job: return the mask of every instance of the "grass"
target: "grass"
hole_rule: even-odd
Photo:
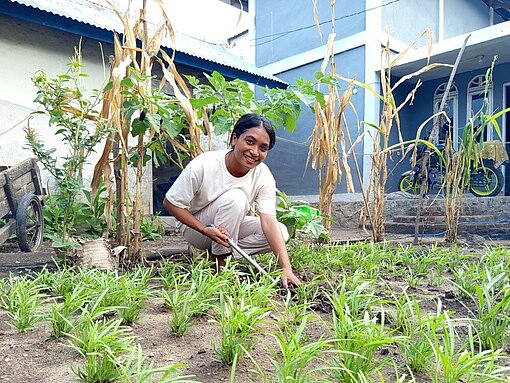
[[[510,359],[507,354],[510,341],[508,333],[510,253],[509,249],[487,247],[476,253],[437,247],[427,249],[381,244],[358,243],[330,247],[309,245],[293,245],[291,255],[296,270],[306,282],[298,288],[282,291],[267,278],[253,274],[243,262],[231,262],[217,275],[206,261],[183,263],[163,262],[158,269],[140,268],[125,273],[71,268],[0,280],[0,313],[16,331],[27,332],[37,328],[62,343],[68,343],[79,357],[79,362],[71,365],[77,380],[83,382],[117,381],[122,382],[192,382],[194,377],[182,373],[186,361],[175,355],[176,364],[162,365],[155,359],[148,359],[138,342],[137,322],[143,320],[149,305],[162,300],[165,308],[157,314],[166,316],[170,327],[162,342],[174,342],[176,335],[188,343],[195,340],[188,335],[200,316],[218,331],[211,330],[211,349],[230,372],[230,381],[283,382],[350,382],[354,383],[397,382],[508,382]],[[277,270],[273,257],[263,256],[258,261],[272,273]],[[248,367],[253,372],[240,374],[239,366]]]

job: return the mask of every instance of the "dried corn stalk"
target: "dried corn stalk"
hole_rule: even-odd
[[[171,142],[194,157],[202,151],[200,144],[200,131],[195,113],[189,102],[191,95],[182,78],[178,73],[173,63],[173,59],[161,49],[161,42],[166,31],[175,45],[174,33],[166,11],[160,0],[154,0],[159,7],[165,22],[150,34],[146,19],[146,0],[143,1],[143,6],[136,21],[131,22],[129,11],[123,14],[113,1],[107,0],[123,23],[124,30],[122,42],[118,34],[114,33],[114,49],[115,55],[111,63],[112,68],[110,76],[112,87],[106,94],[101,116],[110,120],[113,130],[106,143],[101,157],[95,166],[91,189],[96,193],[101,177],[108,188],[110,198],[105,209],[105,217],[109,220],[114,204],[111,181],[112,167],[115,180],[117,208],[117,241],[129,249],[123,266],[128,266],[142,262],[141,247],[141,226],[143,206],[142,197],[142,185],[144,146],[145,134],[139,134],[134,148],[130,148],[128,141],[132,121],[122,110],[124,103],[122,80],[130,75],[129,67],[142,80],[138,82],[135,90],[140,97],[149,96],[151,91],[151,81],[152,65],[156,60],[160,62],[164,71],[164,80],[169,81],[173,87],[178,101],[183,109],[190,127],[191,149],[176,142]],[[129,192],[128,171],[129,155],[135,151],[138,157],[134,189],[135,193],[132,201]],[[154,132],[148,132],[149,138],[153,138]],[[154,109],[145,111],[155,113]],[[156,56],[160,53],[163,60]],[[141,44],[137,45],[138,40]]]
[[[316,99],[314,106],[316,124],[309,138],[311,142],[307,162],[311,161],[312,168],[319,171],[320,194],[319,199],[319,205],[321,213],[324,217],[331,217],[333,196],[344,172],[346,174],[347,188],[350,193],[354,190],[350,168],[347,162],[347,153],[343,128],[343,114],[350,102],[352,95],[352,85],[348,86],[344,93],[340,96],[337,86],[330,83],[323,106]],[[323,74],[330,63],[329,75],[335,76],[335,68],[333,47],[335,35],[333,32],[328,38],[327,53],[320,68]],[[323,223],[328,232],[331,228],[331,221],[327,220]],[[342,156],[340,159],[339,142],[342,150]],[[321,86],[320,80],[317,86],[319,90]]]

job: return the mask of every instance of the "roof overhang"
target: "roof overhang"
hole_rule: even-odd
[[[1,0],[0,5],[0,14],[20,19],[62,31],[89,38],[100,42],[113,43],[113,31],[122,32],[123,26],[113,10],[103,7],[94,11],[95,3],[87,4],[87,0],[15,0]],[[259,86],[285,88],[289,85],[284,81],[243,60],[227,51],[223,47],[176,33],[174,62],[192,67],[205,72],[217,71],[229,78],[237,78]],[[161,46],[169,55],[173,54],[174,47],[169,41]]]
[[[510,21],[508,21],[448,39],[442,41],[433,45],[430,54],[430,63],[436,63],[453,65],[462,46],[465,39],[469,36],[467,44],[457,70],[457,73],[461,73],[486,68],[490,66],[493,58],[497,56],[496,64],[506,63],[510,62]],[[428,46],[422,46],[407,53],[391,70],[392,75],[398,77],[402,77],[417,71],[427,65],[428,50]],[[450,75],[452,67],[439,67],[419,75],[419,78],[423,81],[446,77]]]

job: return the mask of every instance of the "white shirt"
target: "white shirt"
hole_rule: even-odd
[[[268,167],[263,163],[249,170],[247,174],[241,177],[233,177],[226,168],[225,155],[231,150],[207,151],[193,159],[185,168],[174,183],[166,193],[166,198],[175,206],[189,210],[192,215],[203,209],[225,192],[234,188],[240,189],[244,191],[250,206],[255,206],[260,213],[276,216],[276,183]]]

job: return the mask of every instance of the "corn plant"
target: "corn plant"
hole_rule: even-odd
[[[186,365],[182,364],[174,364],[155,368],[152,362],[147,364],[140,345],[138,345],[133,349],[132,349],[126,361],[121,368],[122,372],[120,379],[120,383],[152,383],[157,376],[157,383],[198,383],[197,381],[191,380],[192,376],[190,375],[181,375],[180,370]]]
[[[290,382],[301,383],[317,381],[318,377],[324,375],[324,370],[327,369],[326,365],[319,365],[323,361],[321,357],[331,345],[332,341],[322,337],[314,341],[307,341],[306,329],[310,322],[312,315],[305,315],[299,325],[293,328],[287,326],[273,335],[277,343],[277,349],[273,349],[271,361],[275,369],[274,376],[270,376],[259,367],[255,360],[254,363],[257,367],[256,371],[259,377],[265,382],[271,382],[286,383]]]
[[[198,304],[201,308],[203,305],[193,288],[191,288],[190,284],[180,284],[175,279],[173,288],[170,290],[162,290],[161,295],[165,302],[166,307],[168,307],[171,313],[169,324],[172,331],[176,336],[182,336],[193,327],[194,321],[195,308]]]
[[[376,318],[371,318],[368,312],[365,312],[362,318],[358,318],[351,313],[348,304],[337,299],[331,299],[334,309],[332,316],[333,333],[335,338],[334,347],[336,356],[333,361],[331,373],[335,379],[347,383],[358,383],[362,382],[363,376],[367,377],[369,373],[378,369],[388,361],[384,358],[379,360],[375,358],[376,354],[380,347],[403,341],[405,337],[394,336],[384,327],[384,313],[382,323],[378,324]]]
[[[238,361],[242,355],[243,350],[250,350],[255,341],[255,336],[258,331],[258,326],[269,312],[269,308],[253,306],[248,302],[247,297],[243,296],[235,298],[226,294],[221,294],[217,313],[218,317],[215,321],[220,327],[222,336],[219,347],[215,349],[220,358],[223,363],[231,364]]]
[[[0,292],[0,307],[6,310],[7,314],[10,319],[9,325],[15,328],[20,332],[27,332],[35,327],[35,326],[42,318],[42,309],[46,295],[41,292],[42,286],[38,284],[37,279],[31,279],[27,277],[16,278],[10,275],[8,281]]]
[[[431,321],[430,341],[433,347],[434,357],[434,367],[429,371],[427,371],[432,383],[456,383],[461,381],[468,382],[476,382],[505,381],[500,379],[504,375],[498,376],[505,371],[501,370],[498,371],[495,361],[503,356],[500,350],[491,350],[479,351],[474,348],[474,338],[470,325],[468,325],[468,340],[467,344],[459,343],[459,335],[457,334],[455,321],[449,318],[448,313],[443,313],[444,320]]]
[[[73,371],[79,380],[86,383],[105,382],[113,381],[120,378],[122,371],[121,365],[124,357],[131,350],[134,337],[129,334],[129,329],[121,326],[122,321],[120,319],[114,320],[96,319],[86,311],[82,313],[80,320],[73,330],[73,332],[68,334],[70,347],[77,351],[85,359],[82,366],[73,367]]]
[[[505,277],[506,273],[501,273],[492,278],[490,269],[486,268],[487,282],[482,285],[475,282],[473,285],[474,294],[470,295],[476,305],[477,309],[475,316],[478,320],[477,326],[477,333],[480,344],[484,350],[501,348],[508,344],[510,340],[510,334],[507,332],[510,325],[510,319],[509,315],[510,309],[510,286],[507,285],[500,289],[498,287],[499,281]]]
[[[74,325],[73,316],[76,317],[79,310],[86,305],[88,297],[88,293],[86,289],[83,285],[78,285],[71,293],[63,297],[62,298],[62,302],[53,304],[50,307],[48,317],[51,324],[51,337],[58,338],[72,331]]]

